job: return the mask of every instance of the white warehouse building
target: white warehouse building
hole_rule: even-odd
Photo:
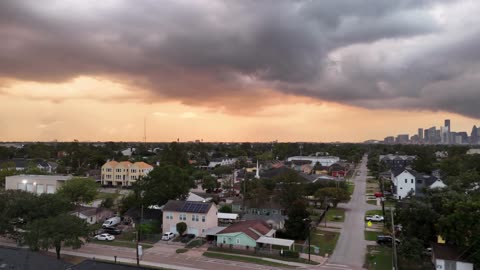
[[[7,176],[5,179],[5,190],[22,190],[38,194],[47,193],[55,193],[57,189],[67,181],[73,178],[71,175],[66,176],[62,175],[16,175],[12,176]]]
[[[297,160],[306,161],[310,161],[312,166],[314,166],[317,162],[321,164],[323,166],[331,166],[331,165],[340,161],[340,158],[335,156],[292,156],[287,159],[287,161],[299,161]]]

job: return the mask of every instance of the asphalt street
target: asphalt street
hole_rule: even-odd
[[[328,263],[333,264],[346,265],[353,269],[363,269],[365,258],[367,242],[364,238],[365,225],[364,218],[366,210],[379,209],[379,207],[365,203],[365,195],[367,172],[366,164],[368,159],[366,154],[357,168],[353,181],[355,185],[354,191],[351,199],[349,203],[339,205],[339,207],[344,208],[346,212],[345,220],[335,249],[332,255],[328,261]]]

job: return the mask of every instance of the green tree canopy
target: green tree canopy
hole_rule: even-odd
[[[143,201],[145,205],[164,205],[168,200],[183,199],[188,195],[190,188],[194,187],[194,182],[183,169],[172,165],[165,165],[153,169],[148,175],[137,182],[135,189],[138,192],[143,193]]]
[[[86,203],[90,202],[94,200],[98,193],[97,189],[98,187],[97,183],[93,179],[89,178],[74,178],[68,181],[67,181],[61,186],[57,192],[59,195],[63,196],[72,202],[76,204],[82,203]]]
[[[36,219],[27,225],[27,231],[24,238],[27,245],[34,250],[55,248],[57,259],[60,259],[61,246],[70,247],[76,249],[81,247],[84,243],[83,239],[87,238],[89,234],[89,230],[86,222],[74,216],[67,214],[62,214],[60,215],[43,219]]]
[[[320,202],[327,201],[331,202],[333,205],[333,207],[337,207],[338,203],[343,202],[347,202],[350,198],[350,197],[349,193],[345,190],[340,188],[328,187],[326,188],[322,188],[318,190],[315,194],[315,196]]]
[[[309,224],[304,220],[310,216],[306,208],[306,203],[302,200],[295,200],[292,204],[288,212],[288,218],[285,223],[286,234],[290,237],[294,239],[304,239],[308,236]]]

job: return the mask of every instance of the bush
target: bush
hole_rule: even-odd
[[[280,254],[284,257],[291,258],[299,258],[300,256],[299,252],[297,251],[287,250],[283,250],[283,254]]]
[[[187,229],[187,224],[184,222],[180,222],[176,224],[176,228],[178,233],[180,234],[178,235],[183,235]]]
[[[226,205],[221,206],[219,210],[218,211],[218,212],[225,213],[232,213],[232,209],[231,205],[230,205],[224,204]]]
[[[176,252],[177,253],[184,253],[188,251],[188,249],[184,248],[179,248],[181,249],[177,249]]]

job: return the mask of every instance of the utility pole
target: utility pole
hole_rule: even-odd
[[[391,217],[392,229],[393,253],[393,265],[395,270],[398,270],[398,264],[396,246],[395,229],[394,221],[393,210],[394,209],[390,208]]]
[[[379,177],[379,181],[381,181],[381,191],[382,195],[381,200],[382,210],[383,216],[386,217],[385,208],[385,201],[384,184],[384,180]],[[386,224],[386,220],[384,217],[383,224],[384,222],[384,227]]]

